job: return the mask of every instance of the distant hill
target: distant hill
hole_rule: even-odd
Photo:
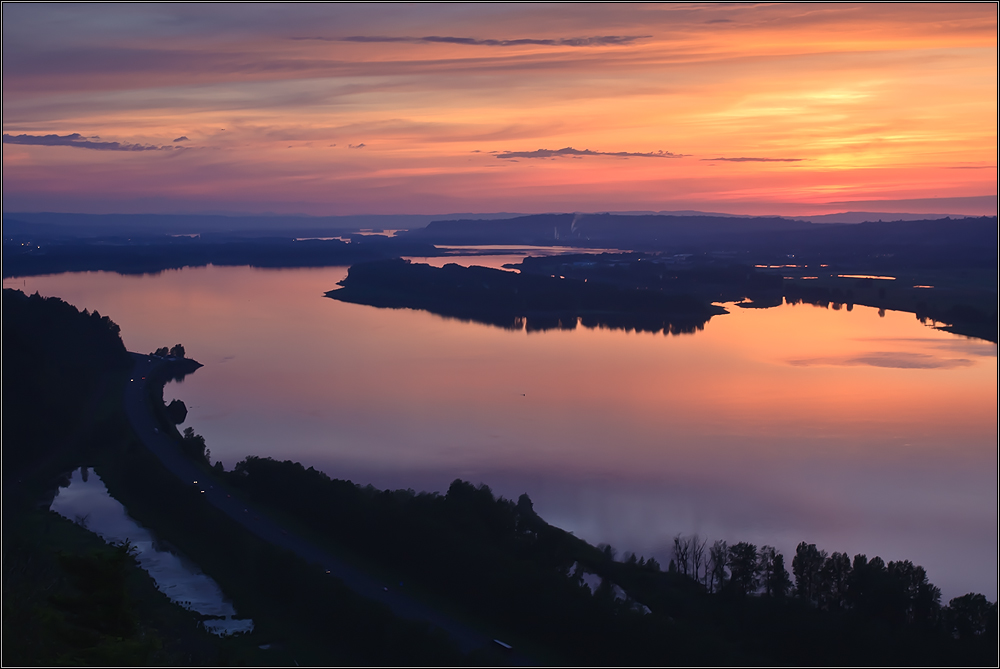
[[[541,214],[493,221],[471,220],[432,221],[425,229],[407,231],[406,236],[436,244],[567,244],[585,246],[598,246],[602,244],[653,245],[691,244],[707,239],[766,232],[805,230],[815,227],[811,223],[776,217],[743,218],[694,215],[684,216],[651,215],[579,214]]]
[[[423,227],[433,220],[476,217],[486,219],[515,217],[520,214],[506,212],[479,214],[466,213],[439,215],[366,215],[340,216],[186,214],[92,214],[37,212],[4,212],[3,217],[4,233],[11,227],[22,233],[28,230],[63,236],[87,236],[133,234],[141,235],[230,233],[263,234],[280,232],[291,235],[320,234],[325,231],[337,233],[346,230],[371,229],[406,229]]]
[[[508,220],[541,216],[603,216],[641,218],[669,216],[679,218],[761,220],[783,219],[821,223],[858,223],[869,221],[940,219],[947,215],[867,212],[848,212],[810,216],[761,216],[684,210],[680,211],[626,211],[595,213],[554,213],[530,215],[508,212],[477,213],[321,216],[264,214],[260,215],[225,214],[95,214],[40,212],[5,212],[2,217],[5,233],[10,228],[21,234],[46,234],[51,236],[80,237],[129,234],[139,235],[188,234],[243,234],[249,236],[276,233],[301,236],[364,229],[417,230],[437,221],[467,221]],[[964,216],[950,215],[952,219]]]
[[[805,220],[814,223],[832,223],[855,224],[866,222],[931,220],[949,218],[953,219],[970,218],[976,218],[971,216],[942,214],[922,214],[851,211],[829,214],[791,217],[800,220]]]
[[[749,253],[762,260],[769,256],[815,257],[825,262],[880,258],[922,263],[969,264],[976,266],[996,266],[997,217],[925,220],[878,221],[855,224],[819,224],[777,217],[737,218],[733,217],[595,214],[546,214],[491,221],[477,220],[434,221],[425,228],[401,233],[401,237],[439,245],[559,245],[598,248],[611,248],[679,253]]]

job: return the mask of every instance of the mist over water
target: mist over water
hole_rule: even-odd
[[[190,408],[186,424],[205,437],[213,457],[229,468],[248,454],[295,460],[362,484],[443,491],[455,477],[488,484],[507,498],[528,492],[543,518],[588,540],[668,561],[668,544],[676,533],[775,545],[789,558],[803,539],[823,549],[921,563],[947,599],[973,590],[997,598],[997,345],[933,330],[907,314],[855,306],[851,312],[800,305],[755,310],[728,306],[730,314],[713,317],[700,333],[669,335],[578,328],[540,332],[511,331],[410,310],[388,310],[323,298],[346,274],[346,268],[275,270],[209,266],[135,277],[99,272],[6,280],[3,286],[52,295],[114,319],[129,350],[144,352],[179,343],[206,367],[165,391],[165,399],[180,398]]]

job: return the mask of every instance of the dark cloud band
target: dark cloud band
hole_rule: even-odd
[[[292,38],[298,40],[341,41],[367,43],[438,43],[481,46],[497,46],[502,47],[534,45],[549,46],[589,47],[596,46],[623,46],[652,36],[604,36],[552,39],[533,39],[529,38],[513,39],[479,39],[466,37],[438,36],[415,37],[409,36],[392,37],[388,36],[351,36],[339,38],[315,37],[306,37]]]
[[[700,160],[707,161],[718,161],[741,162],[800,162],[806,159],[794,158],[778,158],[756,157],[737,157],[733,158],[723,157],[718,157],[714,158],[705,158]]]
[[[688,157],[684,154],[676,154],[664,151],[650,152],[611,152],[593,151],[588,149],[582,150],[567,147],[558,150],[540,149],[532,151],[516,152],[505,151],[496,153],[495,157],[503,159],[528,158],[552,158],[564,156],[607,156],[630,157],[669,158],[675,158]]]
[[[65,146],[103,151],[123,151],[127,152],[172,150],[182,148],[177,147],[146,145],[115,142],[97,141],[86,138],[78,133],[61,136],[53,134],[49,135],[31,135],[27,134],[15,135],[3,134],[3,143],[10,144],[45,146]]]

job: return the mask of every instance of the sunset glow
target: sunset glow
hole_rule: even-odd
[[[700,210],[753,214],[817,214],[850,210],[993,214],[996,206],[997,7],[993,4],[561,5],[305,5],[3,5],[3,205],[6,211],[300,213],[329,215],[515,211]]]

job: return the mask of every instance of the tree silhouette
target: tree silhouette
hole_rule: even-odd
[[[954,598],[948,604],[945,621],[949,633],[955,638],[961,640],[983,637],[991,630],[995,635],[997,628],[997,603],[990,603],[983,594],[970,593],[960,597]]]
[[[792,586],[791,580],[785,567],[784,558],[782,554],[778,553],[774,557],[772,568],[770,576],[766,582],[767,589],[770,595],[776,598],[782,599],[787,596]]]
[[[720,592],[727,582],[728,543],[723,540],[716,540],[709,550],[709,568],[710,572],[709,585],[709,592]]]
[[[820,573],[826,557],[826,552],[818,550],[815,544],[808,544],[801,542],[796,549],[796,554],[793,559],[792,566],[795,581],[796,593],[799,597],[811,602],[816,602],[818,595],[821,580]]]
[[[756,545],[746,542],[739,542],[729,548],[727,561],[730,571],[730,586],[735,593],[741,596],[746,596],[755,592],[758,587],[758,559]]]
[[[682,537],[679,533],[673,538],[673,561],[678,572],[686,576],[691,576],[691,549],[692,543],[691,539]]]
[[[847,601],[847,585],[851,570],[851,564],[850,559],[846,554],[835,552],[825,560],[819,574],[819,584],[817,594],[820,606],[828,611],[840,610],[846,607]]]
[[[192,427],[188,427],[183,431],[182,446],[182,450],[190,456],[198,459],[202,459],[208,462],[209,456],[204,438],[200,435],[195,434]]]
[[[184,402],[178,399],[174,399],[166,407],[166,411],[167,415],[174,425],[185,422],[188,411]]]
[[[907,623],[915,623],[925,627],[935,623],[940,613],[940,589],[930,583],[923,567],[915,565],[908,560],[889,563],[887,571],[893,585],[893,590],[899,600],[899,605]]]
[[[783,555],[777,552],[773,546],[765,545],[758,551],[758,573],[765,596],[779,598],[784,598],[792,585],[785,567]]]

